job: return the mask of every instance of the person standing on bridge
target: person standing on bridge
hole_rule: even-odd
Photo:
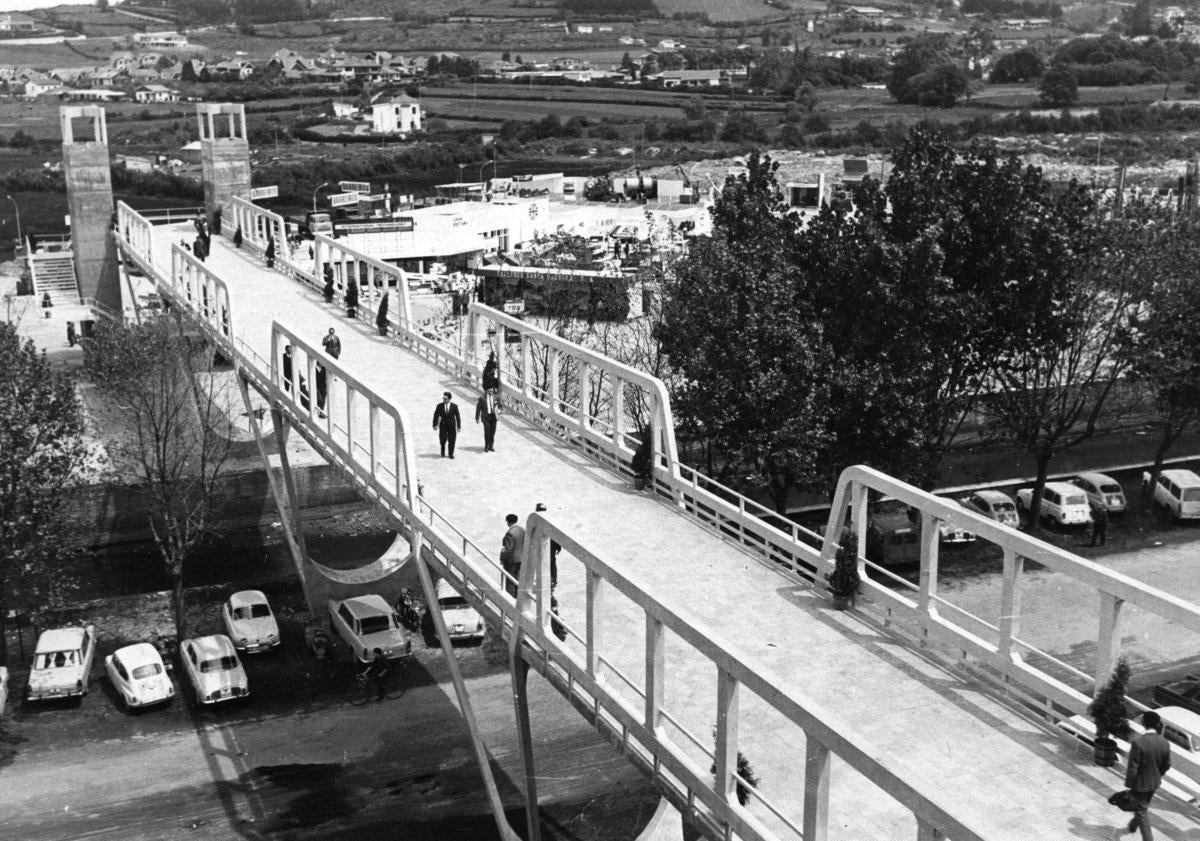
[[[523,555],[525,536],[525,530],[519,523],[519,517],[515,514],[508,514],[506,518],[507,530],[502,540],[502,545],[500,556],[502,568],[507,574],[504,578],[504,585],[507,592],[515,598],[517,594],[517,582],[519,581]]]
[[[293,377],[293,347],[289,344],[285,346],[283,354],[282,365],[284,385],[285,390],[290,393],[292,391]]]
[[[446,456],[448,447],[449,453],[449,458],[453,460],[457,434],[461,427],[461,418],[457,404],[453,403],[450,392],[446,391],[443,395],[443,401],[436,406],[433,417],[433,428],[438,431],[442,458]]]
[[[477,424],[482,422],[484,435],[484,452],[494,452],[494,442],[500,405],[499,396],[494,389],[489,389],[477,400],[475,419]]]
[[[265,260],[267,268],[273,268],[276,254],[276,248],[274,239],[272,235],[268,235],[266,248],[265,251]]]
[[[1126,829],[1119,829],[1111,836],[1115,839],[1128,832],[1132,833],[1140,829],[1141,841],[1153,841],[1153,834],[1150,824],[1148,807],[1154,795],[1161,784],[1163,776],[1171,766],[1169,742],[1161,735],[1162,723],[1159,714],[1151,709],[1143,712],[1141,721],[1146,732],[1134,739],[1131,743],[1125,779],[1125,784],[1133,796],[1135,808],[1133,817]]]
[[[326,353],[335,360],[339,358],[341,351],[341,344],[340,339],[337,335],[334,328],[330,327],[327,334],[322,340],[322,345]]]

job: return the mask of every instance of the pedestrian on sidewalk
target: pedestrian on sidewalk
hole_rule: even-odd
[[[557,584],[557,558],[562,548],[561,544],[551,538],[550,542],[550,580],[552,594]],[[538,502],[535,507],[535,512],[542,513],[547,511],[546,504]]]
[[[239,225],[236,229],[233,238],[233,242],[236,249],[241,249],[244,239],[241,226]]]
[[[484,452],[494,452],[494,442],[500,405],[499,396],[492,388],[479,397],[476,407],[475,418],[477,424],[482,422],[484,435]]]
[[[335,360],[339,358],[341,351],[341,344],[340,339],[337,335],[334,328],[330,327],[326,335],[322,340],[322,345],[326,353]]]
[[[74,347],[77,339],[75,326],[73,321],[68,321],[66,326],[67,338],[69,347]]]
[[[1092,506],[1092,533],[1090,546],[1095,547],[1098,541],[1101,546],[1105,545],[1108,520],[1108,511],[1105,505],[1101,504]]]
[[[272,235],[268,235],[267,244],[265,251],[265,260],[267,268],[273,268],[276,254],[276,248],[274,239]]]
[[[327,304],[331,304],[333,299],[335,290],[333,269],[331,265],[325,264],[323,271],[323,278],[324,282],[323,291],[324,299]]]
[[[1140,829],[1142,841],[1154,841],[1149,818],[1149,804],[1161,784],[1163,776],[1171,766],[1169,742],[1161,735],[1162,723],[1159,714],[1151,709],[1143,712],[1141,722],[1146,731],[1131,742],[1124,785],[1132,792],[1135,807],[1132,820],[1124,830],[1117,829],[1112,837],[1117,838],[1126,833],[1132,833]]]
[[[293,384],[293,347],[289,344],[285,346],[283,354],[282,365],[284,385],[285,391],[291,393]]]
[[[525,530],[519,523],[518,515],[509,513],[506,517],[507,530],[502,540],[502,546],[500,556],[502,568],[507,575],[503,581],[506,591],[515,598],[517,594],[517,581],[519,581],[522,562],[525,536]]]
[[[457,434],[461,427],[461,418],[457,404],[453,403],[451,393],[447,390],[443,395],[443,401],[436,406],[433,417],[433,428],[438,431],[440,448],[442,457],[446,457],[448,448],[449,458],[453,460]]]
[[[197,236],[194,241],[192,247],[192,252],[197,259],[201,262],[205,262],[207,255],[207,247],[203,237]]]

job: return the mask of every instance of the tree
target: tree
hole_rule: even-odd
[[[1127,331],[1121,336],[1121,353],[1129,361],[1129,381],[1145,390],[1159,430],[1159,439],[1151,472],[1150,489],[1157,483],[1166,454],[1185,430],[1200,425],[1200,281],[1195,276],[1194,267],[1200,259],[1200,235],[1192,217],[1159,212],[1135,210],[1130,219],[1143,246],[1137,256],[1141,264],[1139,300],[1141,304],[1134,312]]]
[[[1060,65],[1056,65],[1048,70],[1043,76],[1039,88],[1041,101],[1046,104],[1055,107],[1072,105],[1078,100],[1078,82],[1075,73],[1067,67]]]
[[[1137,301],[1140,267],[1136,258],[1137,236],[1125,220],[1102,221],[1089,217],[1079,229],[1062,240],[1061,247],[1067,259],[1060,264],[1060,271],[1014,298],[1012,309],[1000,316],[1023,333],[991,372],[994,385],[983,411],[998,430],[1024,449],[1034,460],[1037,472],[1030,505],[1032,530],[1038,528],[1040,505],[1050,464],[1056,455],[1094,436],[1103,421],[1114,425],[1127,407],[1116,391],[1128,367],[1128,359],[1121,353],[1123,336],[1127,333]],[[1081,207],[1091,207],[1091,198],[1079,195]]]
[[[217,489],[229,450],[229,405],[219,380],[209,370],[214,351],[204,340],[185,333],[177,317],[165,316],[137,325],[100,322],[94,337],[84,341],[85,367],[99,385],[113,397],[125,420],[125,434],[117,433],[113,454],[127,461],[140,475],[151,532],[171,582],[171,599],[178,641],[187,637],[186,596],[184,588],[184,569],[198,542],[212,534],[219,514]]]
[[[689,98],[683,107],[683,112],[685,119],[692,120],[702,120],[707,118],[708,112],[706,102],[702,96],[696,95]]]
[[[949,84],[952,77],[946,70],[933,75],[933,70],[947,65],[955,67],[948,54],[947,37],[940,35],[923,35],[906,44],[893,61],[890,78],[887,84],[888,91],[898,102],[906,104],[920,104],[920,92],[922,88],[931,89]],[[931,95],[928,89],[926,95]]]
[[[797,86],[794,95],[794,103],[805,112],[812,112],[815,108],[819,101],[817,95],[816,90],[812,84],[808,82],[804,82]]]
[[[1041,76],[1044,71],[1044,63],[1038,52],[1027,47],[1003,55],[998,59],[990,77],[991,82],[1000,84],[1013,83],[1022,83]]]
[[[722,476],[740,478],[748,472],[765,478],[776,510],[784,511],[791,486],[815,476],[816,458],[823,446],[826,373],[832,363],[802,286],[787,265],[794,247],[798,218],[784,204],[774,177],[778,165],[756,152],[749,157],[746,173],[728,178],[713,208],[713,234],[694,239],[688,253],[665,283],[663,317],[658,337],[676,375],[668,380],[682,437],[705,448],[710,471],[720,461]]]
[[[63,526],[69,489],[83,478],[87,469],[88,448],[83,440],[83,419],[71,380],[64,372],[53,368],[31,340],[21,341],[12,322],[0,322],[0,369],[5,372],[0,384],[0,663],[7,663],[5,622],[10,608],[35,610],[60,603],[70,584],[60,572],[61,556],[75,548],[72,529]]]
[[[960,99],[970,95],[970,79],[964,68],[954,62],[944,62],[932,66],[926,71],[910,78],[908,82],[910,93],[915,99],[915,103],[923,107],[952,108]]]

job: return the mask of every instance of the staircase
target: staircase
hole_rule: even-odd
[[[54,251],[31,254],[29,262],[35,295],[40,302],[44,293],[49,293],[52,302],[56,305],[79,304],[79,294],[72,254],[68,251]]]

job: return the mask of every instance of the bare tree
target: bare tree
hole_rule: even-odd
[[[210,369],[214,351],[203,338],[185,333],[178,319],[166,315],[140,325],[101,324],[94,338],[85,342],[85,365],[98,384],[113,396],[127,425],[117,436],[114,455],[128,460],[143,481],[150,528],[172,584],[171,599],[179,641],[187,636],[184,568],[200,540],[213,532],[219,513],[216,491],[229,450],[228,420],[231,401]]]

